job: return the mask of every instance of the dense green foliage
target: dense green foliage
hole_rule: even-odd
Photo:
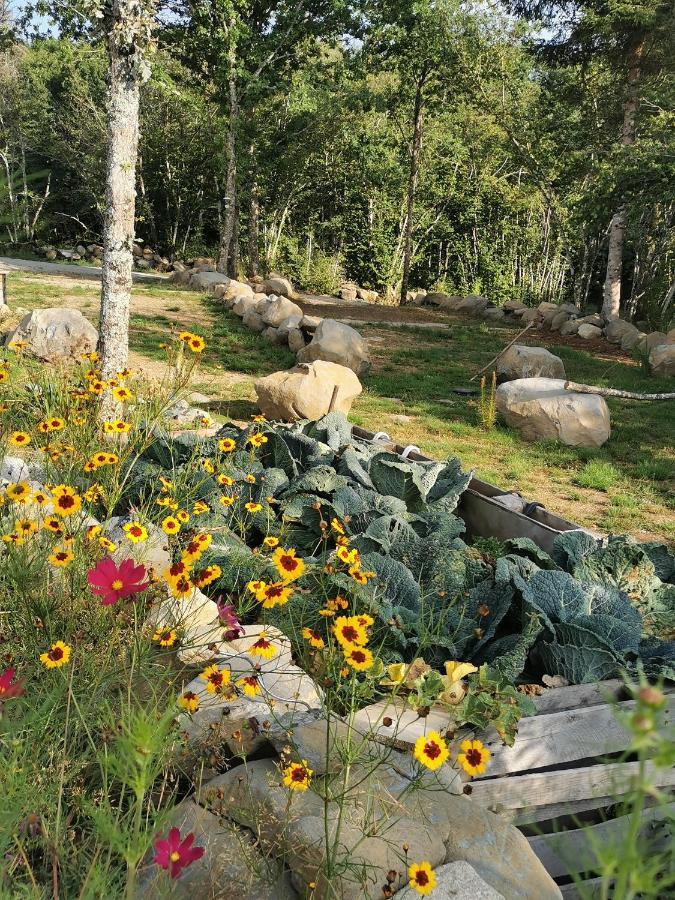
[[[336,591],[359,595],[361,606],[377,619],[374,634],[383,662],[411,661],[420,655],[440,669],[447,658],[486,663],[510,682],[522,675],[536,680],[544,673],[561,676],[575,684],[608,679],[640,664],[650,676],[673,675],[673,644],[656,637],[672,633],[675,590],[675,559],[663,544],[638,545],[623,537],[612,538],[604,548],[587,532],[569,532],[556,539],[552,558],[528,539],[514,539],[498,547],[469,546],[462,538],[465,528],[455,509],[472,476],[461,471],[458,461],[423,463],[408,461],[352,436],[351,427],[342,415],[333,412],[318,422],[265,430],[268,440],[255,462],[246,448],[248,430],[228,425],[218,434],[238,442],[227,471],[236,481],[249,471],[257,477],[248,494],[223,511],[216,482],[195,473],[201,496],[214,511],[207,524],[218,535],[210,550],[211,562],[222,565],[224,575],[215,587],[236,597],[249,580],[260,578],[266,561],[228,533],[235,529],[253,547],[263,534],[279,534],[309,561],[321,562],[333,519],[345,523],[351,545],[360,553],[362,568],[375,574],[373,581],[358,587],[344,572],[331,576]],[[211,455],[216,442],[189,436],[158,441],[148,449],[148,466],[136,478],[131,499],[141,503],[163,469],[200,473],[194,459]],[[296,603],[270,611],[269,617],[301,645],[300,630],[314,621],[325,597],[318,587],[305,598],[301,617]],[[260,502],[272,496],[273,520],[268,509],[247,517],[242,511],[245,499]]]
[[[627,310],[658,324],[668,317],[666,297],[673,278],[673,175],[667,135],[672,126],[673,88],[667,46],[667,22],[657,2],[652,16],[605,15],[600,4],[579,4],[580,28],[548,40],[541,54],[531,16],[562,23],[552,4],[515,4],[519,17],[507,17],[499,5],[415,2],[322,3],[294,14],[296,4],[215,2],[183,5],[158,31],[158,48],[143,98],[137,215],[139,236],[164,253],[181,256],[216,252],[222,215],[227,163],[228,77],[236,87],[237,254],[242,270],[250,269],[256,249],[263,269],[282,269],[303,286],[333,290],[343,277],[394,293],[401,279],[415,85],[422,79],[422,145],[414,211],[411,286],[442,287],[451,292],[485,292],[498,303],[510,297],[598,302],[604,275],[608,226],[619,202],[627,208],[623,298]],[[101,228],[105,139],[103,51],[94,44],[49,38],[17,43],[4,51],[0,64],[0,147],[11,172],[51,171],[47,197],[42,180],[14,198],[20,221],[10,237],[14,241],[96,240]],[[636,141],[630,148],[620,146],[628,37],[646,34]]]

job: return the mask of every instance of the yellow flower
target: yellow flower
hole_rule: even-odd
[[[214,465],[211,460],[207,459],[203,459],[201,464],[203,470],[209,474],[213,474],[215,471]]]
[[[445,664],[446,675],[442,677],[445,688],[438,698],[439,702],[451,705],[456,705],[463,699],[467,691],[467,688],[462,679],[469,675],[478,671],[477,667],[473,666],[472,664],[455,661],[447,661]]]
[[[216,564],[212,564],[197,572],[195,572],[192,579],[195,585],[201,589],[215,581],[222,575],[222,568]]]
[[[331,527],[334,532],[339,535],[344,535],[345,533],[343,526],[335,516],[331,521]]]
[[[252,474],[248,474],[244,476],[244,481],[250,484],[254,484],[256,483],[256,479],[254,475]]]
[[[457,760],[467,774],[473,777],[485,773],[491,754],[489,750],[485,748],[480,740],[466,740],[461,743],[460,748],[462,752],[458,755]]]
[[[216,481],[222,486],[233,486],[234,482],[233,478],[224,474],[220,474],[216,477]]]
[[[267,536],[263,541],[263,545],[267,548],[273,549],[279,545],[279,539],[274,536]]]
[[[32,502],[39,506],[44,506],[49,503],[51,498],[44,492],[38,489],[35,492],[31,498]]]
[[[325,646],[325,642],[319,632],[308,627],[302,628],[302,637],[309,642],[312,647],[316,649],[323,649]]]
[[[404,683],[408,667],[406,663],[396,663],[387,666],[387,678],[381,679],[380,684],[384,686],[397,686]]]
[[[147,529],[139,521],[132,521],[134,522],[127,523],[123,526],[123,530],[127,538],[134,544],[143,542],[147,539],[148,535]]]
[[[267,609],[286,604],[289,600],[293,593],[293,589],[287,586],[286,582],[281,581],[267,585],[256,594],[258,600],[262,602],[263,608]]]
[[[54,512],[64,517],[69,516],[79,511],[82,505],[82,500],[73,487],[62,485],[55,486],[52,492]]]
[[[15,529],[18,534],[23,537],[28,537],[34,534],[38,531],[38,525],[33,521],[29,519],[23,519],[15,522]]]
[[[57,641],[51,645],[49,650],[40,655],[40,660],[47,669],[57,668],[65,665],[69,662],[71,654],[71,649],[68,645],[61,641]]]
[[[283,770],[283,782],[284,786],[294,791],[304,792],[309,788],[313,771],[309,767],[307,760],[303,760],[299,763],[292,763]]]
[[[8,345],[9,348],[17,352],[19,352],[27,346],[27,342],[22,340],[12,340]]]
[[[364,671],[370,669],[374,663],[373,653],[365,647],[353,645],[348,647],[343,647],[343,651],[345,658],[345,662],[354,669],[358,671]]]
[[[106,386],[105,383],[99,380],[95,380],[90,382],[89,387],[90,392],[96,395],[101,395],[105,389]]]
[[[153,635],[152,640],[157,643],[162,647],[171,647],[175,642],[177,638],[177,633],[174,629],[166,628],[157,628]]]
[[[228,507],[232,505],[236,500],[236,496],[232,495],[221,495],[218,501],[222,506]]]
[[[100,536],[98,540],[100,546],[104,549],[111,553],[116,550],[116,544],[105,536]]]
[[[267,421],[266,417],[264,415],[260,414],[256,414],[251,416],[252,421],[258,423],[263,423]]]
[[[196,712],[199,708],[199,700],[198,695],[191,691],[188,691],[179,697],[177,702],[180,707],[190,713]]]
[[[416,742],[414,748],[414,758],[427,768],[433,771],[441,767],[447,759],[449,755],[449,751],[445,742],[438,732],[432,730],[425,735],[419,737]]]
[[[296,550],[293,548],[287,550],[279,547],[273,552],[272,560],[282,580],[286,582],[294,581],[302,576],[306,568],[303,560],[296,557]]]
[[[131,430],[132,424],[119,419],[118,420],[106,421],[102,424],[106,433],[119,433],[117,434],[127,433]]]
[[[218,447],[220,451],[224,453],[228,453],[233,452],[236,448],[236,443],[233,439],[229,438],[225,438],[218,441]]]
[[[258,432],[251,435],[247,440],[253,447],[258,448],[264,444],[268,442],[268,438],[263,434]]]
[[[352,579],[361,585],[366,585],[369,579],[376,577],[376,573],[371,571],[361,571],[358,566],[349,567],[348,573]]]
[[[63,526],[61,520],[56,516],[49,516],[44,519],[42,525],[43,529],[50,531],[56,534],[61,534],[63,531]]]
[[[205,341],[200,337],[196,335],[191,335],[189,339],[186,343],[190,350],[195,353],[200,353],[204,350],[205,346]]]
[[[429,861],[424,861],[419,863],[414,863],[408,868],[409,886],[421,895],[428,895],[437,886],[437,879]]]
[[[273,658],[277,652],[277,648],[268,640],[264,631],[259,634],[257,641],[252,644],[248,649],[249,654],[253,656],[259,656],[264,659],[268,660]]]
[[[17,447],[26,446],[30,444],[31,438],[29,434],[25,432],[21,431],[14,431],[10,436],[9,441],[10,445]]]
[[[67,567],[74,559],[74,555],[72,551],[59,547],[55,547],[52,552],[48,557],[48,561],[55,567]]]
[[[206,682],[206,689],[208,693],[219,694],[229,693],[228,686],[230,684],[231,676],[230,670],[226,668],[220,670],[217,665],[213,664],[205,669],[199,676]]]
[[[113,389],[112,394],[114,398],[120,401],[125,402],[129,401],[133,398],[133,394],[131,390],[124,386],[120,386]]]
[[[162,520],[161,525],[162,530],[168,535],[175,534],[179,532],[181,528],[181,524],[175,517],[171,516],[167,516]]]
[[[0,368],[0,383],[3,383],[9,379],[9,373],[6,369],[2,368]]]
[[[194,502],[192,513],[193,511],[193,515],[201,515],[209,512],[209,508],[208,504],[201,500],[199,500]]]
[[[244,507],[248,512],[253,514],[261,511],[263,507],[260,503],[252,502],[248,502],[244,504]]]
[[[236,681],[236,684],[246,696],[254,698],[261,693],[261,687],[258,678],[255,676],[243,676]]]
[[[27,482],[21,481],[21,482],[8,484],[6,488],[6,493],[9,498],[16,503],[26,504],[30,501],[32,493],[30,486]]]
[[[361,625],[356,616],[347,617],[341,616],[336,619],[333,628],[333,632],[338,643],[344,648],[348,648],[352,646],[365,646],[368,641],[368,636],[365,628]]]
[[[190,514],[186,510],[182,509],[176,513],[176,518],[183,524],[187,523],[190,519]]]

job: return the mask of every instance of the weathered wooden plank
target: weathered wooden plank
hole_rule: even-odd
[[[625,839],[631,825],[631,816],[626,815],[586,827],[550,834],[539,835],[528,838],[529,845],[553,878],[596,870],[598,862],[595,848],[618,843]],[[642,827],[653,826],[655,840],[658,845],[658,824],[672,816],[675,811],[675,803],[644,810],[641,817]]]
[[[575,685],[547,689],[540,695],[532,698],[537,708],[537,714],[550,713],[604,704],[617,699],[625,688],[624,682],[619,679],[614,679],[593,684]]]
[[[617,802],[615,797],[606,796],[574,801],[533,806],[522,809],[505,809],[500,812],[502,816],[511,820],[514,825],[520,826],[543,822],[563,816],[573,816],[591,810],[602,810]]]
[[[622,795],[629,790],[639,771],[639,762],[592,765],[582,768],[525,775],[509,776],[476,782],[472,786],[471,796],[474,801],[495,811],[503,809],[520,809],[547,804]],[[646,767],[647,775],[654,785],[663,787],[675,785],[675,771],[659,769],[649,762]]]
[[[630,734],[617,719],[616,711],[631,712],[635,707],[635,701],[627,701],[613,705],[604,705],[544,714],[522,719],[519,724],[518,732],[514,746],[506,747],[494,730],[477,735],[492,754],[487,773],[479,780],[509,773],[526,772],[583,759],[590,759],[625,750],[630,742]],[[675,714],[675,695],[670,695],[663,716],[664,727],[668,727]]]

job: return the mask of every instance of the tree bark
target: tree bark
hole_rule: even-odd
[[[228,92],[229,106],[228,125],[225,145],[226,161],[226,174],[225,191],[222,202],[222,214],[219,253],[217,268],[218,271],[236,278],[236,270],[237,260],[232,259],[233,240],[237,224],[237,170],[236,139],[237,123],[239,112],[236,78],[236,49],[233,33],[233,22],[229,27],[230,36],[228,54]]]
[[[419,165],[422,142],[422,117],[424,101],[424,87],[428,71],[424,67],[417,81],[415,95],[413,111],[413,133],[407,193],[403,248],[403,266],[399,301],[401,305],[406,305],[408,286],[412,255],[413,216],[415,197],[419,174]]]
[[[254,181],[251,187],[249,202],[249,226],[248,239],[249,273],[251,277],[258,275],[260,266],[259,245],[259,201],[257,183]]]
[[[604,284],[602,313],[607,318],[618,317],[621,309],[621,287],[623,260],[623,250],[626,220],[623,203],[613,216],[609,231],[608,253],[606,275]],[[644,38],[640,37],[633,44],[629,52],[628,67],[627,90],[623,108],[623,119],[621,137],[621,144],[625,147],[630,146],[635,142],[637,113],[639,106],[639,88],[641,73],[641,61],[644,48]]]
[[[109,77],[107,121],[107,154],[103,243],[102,284],[99,337],[102,377],[106,381],[127,365],[129,315],[132,281],[132,252],[135,225],[136,173],[139,131],[139,96],[142,77],[136,60],[130,59],[129,46],[134,46],[134,31],[124,25],[134,19],[133,0],[114,0],[112,8],[112,26],[108,35]],[[108,394],[103,400],[101,415],[105,417],[116,405]]]

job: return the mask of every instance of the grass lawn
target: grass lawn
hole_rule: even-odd
[[[515,334],[512,328],[446,315],[439,318],[453,327],[445,332],[381,324],[360,326],[369,343],[374,364],[351,414],[354,422],[374,431],[383,430],[400,443],[414,443],[430,456],[459,456],[465,468],[473,468],[484,479],[544,503],[549,510],[581,524],[607,532],[633,534],[639,539],[663,538],[675,542],[674,490],[675,480],[675,413],[672,402],[609,401],[612,418],[612,438],[600,450],[574,449],[552,442],[524,443],[516,433],[501,426],[485,431],[477,426],[476,399],[453,394],[452,387],[469,385],[469,379],[507,344]],[[131,327],[132,364],[152,375],[162,363],[161,343],[174,329],[191,328],[205,336],[208,346],[196,387],[222,402],[218,412],[234,418],[247,418],[254,410],[253,379],[293,364],[289,350],[268,344],[215,302],[194,293],[178,290],[168,285],[134,285]],[[586,350],[581,339],[563,339],[555,332],[528,333],[526,343],[543,345],[563,358],[570,380],[644,392],[675,391],[675,379],[655,379],[645,374],[637,363],[608,345]],[[98,283],[69,277],[17,273],[9,276],[8,295],[11,306],[37,307],[69,305],[78,307],[95,322],[98,312]]]

